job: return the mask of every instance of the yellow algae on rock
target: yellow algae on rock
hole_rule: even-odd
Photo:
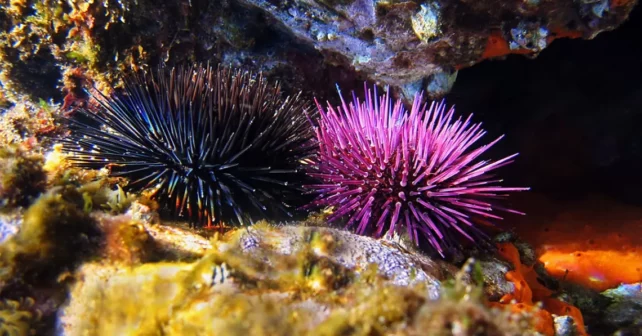
[[[40,317],[38,312],[33,310],[34,300],[30,298],[18,301],[8,300],[0,301],[0,335],[7,336],[23,336],[34,335],[34,325]]]
[[[396,249],[385,245],[376,248],[377,240],[367,241],[346,231],[304,226],[271,226],[263,223],[250,229],[244,228],[210,240],[211,248],[199,259],[193,262],[163,262],[123,268],[103,263],[89,263],[80,268],[74,277],[79,280],[71,290],[69,302],[60,315],[60,327],[65,335],[311,335],[423,335],[429,330],[431,335],[466,335],[476,332],[484,332],[488,335],[528,335],[530,328],[526,320],[498,310],[490,310],[482,303],[482,290],[469,282],[470,267],[443,277],[455,279],[442,287],[426,265],[411,255],[389,254]],[[393,268],[384,260],[393,260],[398,270],[412,268],[416,274],[411,278],[389,278],[385,272]],[[173,238],[158,239],[159,244],[189,235],[169,231]],[[379,254],[388,249],[385,256],[397,258],[377,260],[367,253]],[[165,234],[158,230],[153,236],[154,241]],[[365,247],[370,250],[357,253],[354,249]],[[434,291],[443,299],[432,298]]]
[[[92,255],[91,251],[95,250],[95,239],[101,236],[92,218],[82,210],[82,198],[73,187],[67,188],[56,188],[38,198],[25,212],[18,232],[0,245],[0,285],[14,277],[22,276],[28,278],[30,273],[41,278],[44,274],[53,277],[66,269],[73,268],[79,261]]]
[[[169,317],[172,312],[172,304],[181,293],[180,282],[180,275],[191,270],[191,265],[178,263],[177,264],[163,264],[145,265],[132,269],[120,270],[116,267],[108,267],[97,264],[86,264],[79,271],[83,280],[77,283],[71,292],[72,298],[71,304],[64,311],[60,318],[66,335],[157,335],[157,323],[161,323]],[[73,301],[78,298],[82,298],[82,302]],[[73,328],[66,329],[69,323]]]
[[[440,32],[440,10],[438,2],[428,2],[420,5],[420,10],[411,17],[411,24],[414,32],[421,41],[426,42],[436,37]]]

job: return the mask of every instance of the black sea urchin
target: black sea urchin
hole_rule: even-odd
[[[301,182],[300,163],[314,152],[313,132],[305,113],[306,102],[298,96],[283,98],[278,85],[268,85],[262,76],[252,76],[249,72],[206,66],[196,66],[159,71],[154,75],[133,76],[127,80],[123,91],[108,97],[98,93],[90,94],[97,108],[82,111],[83,121],[76,117],[71,122],[73,130],[69,139],[64,140],[66,150],[72,153],[71,160],[77,166],[85,168],[109,168],[112,176],[126,177],[130,181],[127,187],[132,192],[154,187],[154,196],[162,206],[173,214],[189,217],[192,223],[207,224],[250,224],[257,218],[276,218],[284,214],[291,215],[300,197],[298,186]]]
[[[507,192],[525,190],[529,188],[512,188],[500,186],[501,181],[490,174],[493,170],[510,163],[516,154],[497,161],[477,160],[479,156],[500,139],[475,149],[473,145],[485,134],[480,124],[472,124],[470,115],[466,120],[454,119],[454,109],[446,111],[444,103],[427,106],[421,103],[421,95],[416,96],[411,110],[406,112],[400,100],[394,103],[387,93],[380,98],[366,89],[368,93],[363,103],[356,96],[349,106],[342,98],[342,105],[336,109],[329,106],[327,112],[319,105],[320,118],[316,129],[319,151],[309,166],[309,175],[322,180],[319,184],[307,186],[319,197],[309,205],[313,207],[334,206],[334,213],[327,219],[331,222],[346,217],[348,227],[356,227],[356,232],[377,237],[403,230],[417,244],[421,236],[441,255],[455,246],[455,237],[461,236],[481,244],[486,237],[480,229],[480,219],[499,219],[494,210],[514,211],[499,207],[496,201]]]

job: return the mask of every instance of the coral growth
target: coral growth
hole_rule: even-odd
[[[127,2],[117,1],[91,1],[87,0],[65,1],[50,0],[40,1],[13,1],[5,0],[0,15],[4,18],[5,22],[0,33],[0,82],[5,93],[11,100],[16,101],[21,94],[28,93],[33,100],[54,98],[59,101],[61,96],[56,87],[60,82],[65,82],[65,86],[70,92],[78,88],[74,78],[75,68],[80,68],[84,78],[89,78],[100,87],[116,83],[111,73],[139,67],[149,60],[143,48],[130,41],[126,43],[122,35],[128,25],[127,21],[131,16]],[[121,41],[122,45],[115,47],[117,41]]]
[[[147,71],[163,64],[176,65],[188,62],[200,61],[247,67],[273,76],[278,74],[286,88],[311,87],[310,83],[328,83],[327,76],[338,78],[355,76],[336,70],[333,66],[324,64],[322,56],[316,51],[304,47],[275,28],[258,9],[248,7],[235,1],[216,3],[206,0],[173,0],[161,2],[141,0],[135,2],[108,0],[75,0],[69,1],[47,0],[28,0],[22,1],[2,0],[0,4],[0,107],[25,101],[52,100],[66,108],[81,104],[86,97],[82,91],[82,87],[93,86],[107,95],[114,87],[121,87],[125,77],[139,70]]]
[[[501,137],[484,146],[472,147],[485,133],[480,124],[473,124],[470,116],[464,120],[456,117],[452,108],[446,112],[445,103],[432,103],[429,108],[422,101],[422,95],[417,95],[410,111],[406,112],[400,100],[394,103],[388,93],[381,97],[369,91],[363,102],[355,96],[349,105],[342,99],[342,105],[336,108],[330,106],[327,111],[319,106],[321,117],[316,128],[320,150],[309,166],[309,175],[319,179],[321,183],[309,186],[318,196],[311,206],[318,207],[334,207],[334,212],[327,221],[334,222],[342,218],[349,218],[346,227],[355,229],[357,233],[380,237],[405,232],[413,242],[418,243],[421,238],[442,256],[457,248],[457,238],[464,237],[483,246],[487,239],[482,229],[492,220],[502,219],[495,212],[499,210],[518,213],[500,206],[495,201],[509,192],[529,190],[525,188],[502,187],[499,180],[490,173],[496,169],[511,163],[516,154],[494,161],[477,160],[485,151],[499,141]]]

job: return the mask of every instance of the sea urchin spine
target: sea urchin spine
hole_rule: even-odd
[[[475,149],[470,148],[485,134],[480,124],[471,124],[471,115],[466,119],[454,119],[454,109],[445,110],[445,103],[432,103],[429,108],[422,101],[422,94],[417,95],[408,114],[399,100],[394,104],[387,92],[381,99],[369,89],[364,103],[353,94],[353,102],[348,105],[341,96],[342,105],[336,108],[329,106],[326,112],[317,102],[320,118],[315,128],[319,147],[317,155],[308,167],[310,176],[321,180],[321,183],[307,186],[317,197],[308,207],[333,207],[334,211],[328,219],[331,223],[341,218],[347,218],[346,228],[356,228],[356,233],[378,237],[404,229],[413,242],[418,243],[421,235],[440,255],[455,247],[457,235],[478,243],[488,240],[482,231],[480,219],[501,219],[494,210],[514,211],[497,206],[494,201],[508,192],[528,190],[528,188],[511,188],[499,186],[500,180],[490,175],[491,171],[510,163],[517,154],[495,161],[478,161],[478,157],[502,138]]]
[[[123,91],[108,97],[96,92],[90,94],[97,108],[81,111],[82,116],[71,120],[73,130],[70,138],[64,140],[67,151],[75,154],[70,158],[75,165],[85,168],[102,168],[107,165],[112,175],[129,178],[128,190],[138,191],[154,187],[154,196],[164,208],[175,214],[188,217],[192,223],[219,224],[250,224],[256,215],[266,219],[289,214],[295,205],[288,202],[300,200],[300,183],[305,174],[299,173],[301,162],[314,153],[313,131],[305,114],[306,102],[298,96],[282,98],[279,85],[269,86],[261,76],[253,76],[247,72],[201,66],[161,70],[155,75],[133,76],[127,80]]]

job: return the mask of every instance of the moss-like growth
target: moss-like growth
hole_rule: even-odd
[[[457,302],[446,300],[433,302],[422,307],[416,315],[416,321],[413,327],[416,331],[416,335],[421,335],[420,331],[430,331],[430,335],[442,336],[459,335],[466,336],[471,335],[500,336],[529,336],[542,335],[535,331],[526,316],[519,315],[488,308],[478,302],[470,301]]]
[[[44,159],[41,155],[28,153],[25,149],[16,145],[0,148],[0,208],[10,209],[19,206],[28,206],[39,194],[43,192],[46,186],[46,174],[43,169]]]
[[[187,306],[192,309],[180,310],[174,318],[168,323],[164,330],[168,335],[195,335],[199,334],[227,336],[246,335],[268,336],[277,335],[308,335],[306,325],[310,324],[314,319],[311,311],[283,305],[282,301],[277,297],[264,296],[260,297],[249,296],[237,293],[225,293],[214,297],[210,300],[201,303],[204,309],[201,313],[195,306]]]
[[[101,234],[94,221],[83,209],[82,196],[72,187],[57,188],[40,197],[35,203],[26,210],[20,230],[0,246],[0,283],[20,279],[27,282],[47,281],[91,255]]]
[[[159,2],[146,0],[135,1],[93,0],[26,0],[20,1],[0,0],[0,100],[14,103],[27,99],[37,102],[39,98],[61,102],[65,93],[65,105],[83,96],[81,88],[89,84],[106,93],[122,84],[122,75],[165,63],[172,64],[189,60],[217,60],[221,55],[214,47],[223,47],[251,49],[258,35],[251,30],[256,24],[247,20],[248,15],[237,9],[238,5],[220,6],[207,0],[186,2],[177,0]],[[58,90],[62,83],[64,91]]]
[[[20,301],[6,300],[0,302],[0,335],[7,336],[22,336],[35,335],[35,331],[34,326],[40,317],[40,315],[33,307],[34,303],[33,299],[28,298]]]

